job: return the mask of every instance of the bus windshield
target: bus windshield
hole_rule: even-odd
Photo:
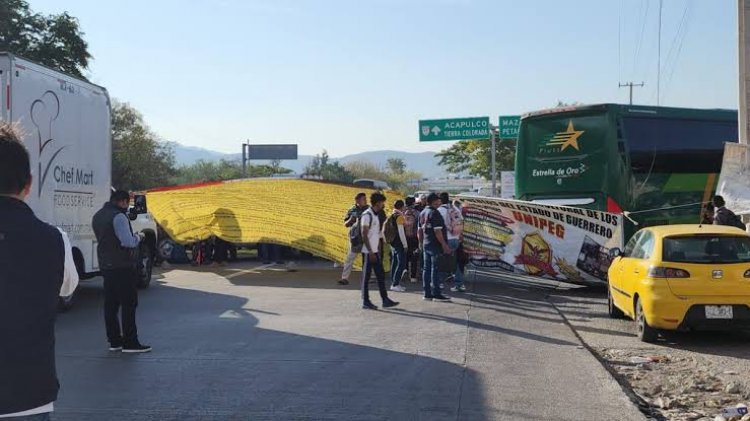
[[[523,121],[517,148],[516,167],[516,185],[523,193],[522,200],[545,201],[555,201],[589,207],[596,207],[593,202],[602,202],[599,192],[604,191],[606,178],[607,134],[608,127],[606,114],[600,111],[584,113],[566,113],[562,115],[549,115],[529,118]]]

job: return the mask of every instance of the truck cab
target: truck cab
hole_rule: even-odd
[[[138,271],[139,277],[138,284],[139,288],[148,288],[150,284],[156,253],[158,241],[158,229],[157,224],[153,217],[148,211],[145,193],[133,193],[131,201],[131,206],[129,207],[128,214],[133,232],[143,234],[143,239],[141,242],[139,252]]]

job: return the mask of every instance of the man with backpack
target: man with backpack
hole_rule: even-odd
[[[713,225],[719,225],[734,226],[745,231],[746,227],[742,220],[730,210],[725,207],[725,201],[722,196],[716,195],[713,199],[713,203],[715,210],[713,221]]]
[[[410,276],[410,280],[413,284],[417,282],[417,276],[419,268],[420,255],[418,235],[418,230],[419,212],[415,207],[416,201],[414,197],[406,197],[406,208],[404,211],[404,227],[407,243],[406,259],[407,267]]]
[[[382,302],[383,308],[393,307],[399,304],[388,297],[385,285],[385,277],[382,258],[381,245],[382,234],[380,218],[378,216],[379,212],[384,209],[386,198],[382,193],[376,192],[371,195],[371,207],[362,214],[359,224],[361,226],[363,243],[362,245],[363,265],[363,273],[361,286],[362,298],[362,309],[376,310],[378,308],[370,301],[369,294],[369,282],[371,274],[374,270]]]
[[[456,292],[464,292],[465,288],[463,285],[463,273],[458,269],[457,260],[457,252],[461,243],[463,232],[463,218],[461,212],[457,207],[453,205],[447,192],[442,192],[440,196],[441,205],[438,209],[445,222],[445,229],[448,245],[451,251],[450,257],[445,257],[451,261],[449,266],[457,268],[451,273],[446,273],[447,276],[446,281],[453,279],[455,284],[451,291]]]
[[[407,240],[404,227],[405,223],[404,213],[405,209],[405,205],[404,201],[399,199],[394,204],[394,209],[392,215],[387,218],[384,228],[384,239],[391,247],[391,279],[392,283],[390,289],[391,291],[402,292],[406,291],[405,287],[399,284],[406,269],[406,254]]]
[[[446,297],[441,293],[439,269],[439,258],[444,254],[450,254],[451,250],[448,245],[445,231],[445,222],[438,209],[440,205],[440,198],[436,193],[431,193],[427,198],[428,207],[424,209],[420,215],[418,232],[421,248],[423,251],[423,283],[424,295],[423,299],[426,301],[450,301],[450,298]]]
[[[360,192],[355,197],[355,204],[348,211],[344,219],[344,226],[349,229],[349,250],[345,261],[341,278],[338,282],[339,285],[348,285],[350,276],[353,268],[354,259],[362,252],[362,232],[359,223],[361,216],[368,208],[367,201],[367,197],[364,192]]]

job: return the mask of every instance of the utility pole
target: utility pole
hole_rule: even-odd
[[[659,106],[660,104],[660,88],[661,66],[661,46],[662,24],[662,20],[663,0],[659,0],[659,12],[658,19],[659,17],[658,26],[658,48],[657,71],[657,92],[656,105]]]
[[[249,140],[246,141],[246,142],[242,144],[242,172],[243,178],[247,178],[247,162],[249,159]]]
[[[499,129],[498,127],[490,126],[491,144],[491,169],[492,191],[492,197],[497,197],[497,184],[496,161],[496,148],[498,136]]]
[[[641,82],[640,84],[634,84],[633,82],[624,83],[624,84],[620,83],[618,84],[620,88],[623,87],[629,87],[629,104],[632,105],[633,103],[633,87],[643,87],[645,83]]]

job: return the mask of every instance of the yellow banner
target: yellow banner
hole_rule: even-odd
[[[348,229],[343,226],[345,214],[353,204],[355,195],[361,191],[370,195],[374,190],[360,187],[297,179],[247,179],[154,190],[147,192],[148,209],[158,223],[178,243],[190,243],[216,236],[232,243],[272,243],[295,248],[332,261],[343,262],[349,249]],[[387,199],[386,213],[390,214],[393,202],[404,197],[396,192],[385,192]]]

